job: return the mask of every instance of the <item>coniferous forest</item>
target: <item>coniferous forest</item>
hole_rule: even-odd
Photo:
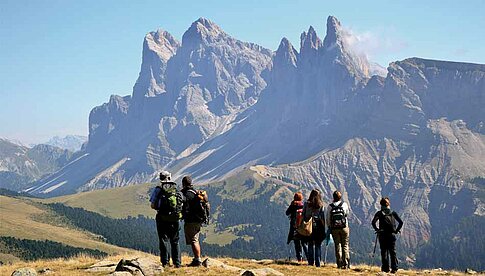
[[[98,257],[103,257],[107,256],[107,253],[97,250],[74,247],[55,242],[48,240],[41,241],[25,239],[19,239],[11,237],[0,237],[0,248],[6,252],[25,260],[47,259],[56,258],[67,258],[82,254]]]

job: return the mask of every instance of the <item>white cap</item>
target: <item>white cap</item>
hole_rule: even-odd
[[[161,171],[159,175],[160,180],[163,181],[171,180],[171,173],[167,171]]]

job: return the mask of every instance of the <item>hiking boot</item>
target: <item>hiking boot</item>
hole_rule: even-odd
[[[195,259],[187,266],[192,267],[197,267],[201,266],[201,262],[202,261]]]
[[[179,264],[175,264],[174,267],[176,268],[180,268],[182,266]]]
[[[391,270],[391,272],[389,273],[393,274],[397,273],[397,269],[395,270]]]

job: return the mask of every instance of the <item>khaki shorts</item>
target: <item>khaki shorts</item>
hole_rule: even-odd
[[[184,231],[185,235],[186,245],[190,245],[194,243],[198,243],[199,241],[199,236],[201,228],[201,223],[185,223],[184,226]]]

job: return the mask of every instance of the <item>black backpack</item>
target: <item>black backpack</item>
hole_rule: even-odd
[[[396,229],[395,227],[395,223],[394,212],[392,211],[386,213],[382,211],[379,211],[379,230],[380,230],[386,233],[394,233]]]
[[[317,210],[312,210],[313,223],[312,228],[313,228],[312,232],[323,232],[324,234],[325,230],[325,226],[323,222],[325,221],[324,215],[322,212],[323,216],[322,218],[321,215],[321,208]]]
[[[207,224],[209,223],[210,215],[210,205],[206,191],[200,190],[197,191],[193,189],[188,189],[186,193],[193,193],[194,197],[191,201],[184,205],[183,214],[184,219],[190,218],[196,222]]]
[[[343,201],[338,205],[334,205],[334,203],[330,204],[331,209],[330,214],[330,223],[331,221],[330,228],[333,229],[342,229],[346,227],[347,225],[347,220],[344,209],[343,208]]]
[[[175,221],[181,219],[182,215],[181,210],[182,212],[182,199],[176,188],[176,183],[170,182],[165,182],[155,188],[159,189],[157,201],[157,211],[163,218],[167,220],[171,220]]]

